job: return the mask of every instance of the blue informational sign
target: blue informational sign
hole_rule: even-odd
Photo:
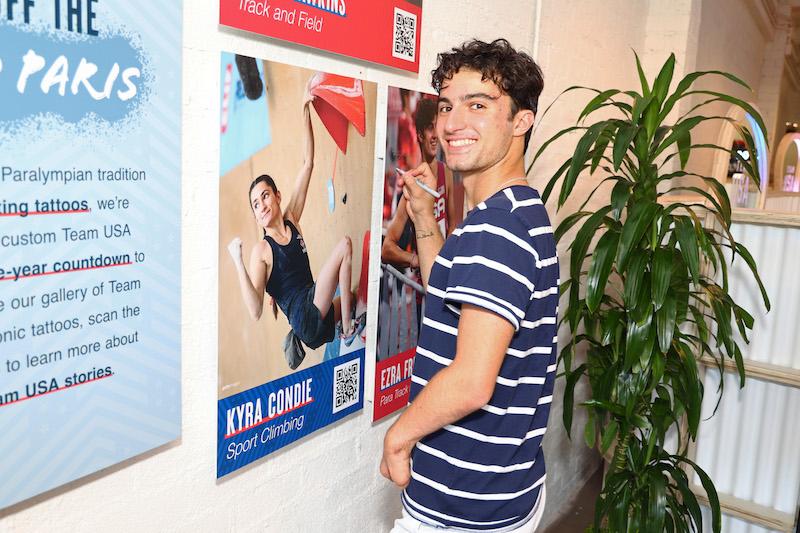
[[[235,55],[224,51],[221,55],[221,77],[220,81],[221,99],[220,148],[220,176],[224,176],[236,166],[248,159],[255,153],[271,143],[271,129],[266,98],[267,90],[262,90],[260,96],[253,100],[247,98],[235,60]],[[264,74],[262,61],[255,61],[264,88],[268,87]]]
[[[0,509],[167,443],[180,436],[180,255],[181,1],[90,0],[83,2],[4,2],[0,18],[0,316]]]
[[[217,476],[222,477],[262,457],[363,408],[364,358],[365,349],[357,350],[218,401],[218,429]]]

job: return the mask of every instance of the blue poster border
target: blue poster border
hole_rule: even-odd
[[[275,380],[258,386],[218,401],[217,448],[217,478],[221,478],[314,432],[363,409],[364,395],[365,350],[363,348]],[[352,366],[357,360],[358,370],[357,400],[334,412],[334,385],[336,368]],[[282,409],[279,395],[283,395]]]

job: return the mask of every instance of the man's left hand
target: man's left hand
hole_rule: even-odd
[[[394,425],[387,433],[384,440],[384,444],[383,455],[380,467],[381,474],[401,488],[405,488],[410,483],[410,455],[413,444],[397,439]]]

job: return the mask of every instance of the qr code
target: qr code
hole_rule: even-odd
[[[415,62],[416,50],[417,16],[414,14],[395,7],[394,12],[394,28],[392,56],[412,62]]]
[[[332,413],[336,413],[359,402],[360,390],[360,359],[355,359],[334,367],[334,379]]]

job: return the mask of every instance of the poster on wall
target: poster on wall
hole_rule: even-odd
[[[448,236],[463,219],[464,205],[464,190],[458,175],[454,175],[445,165],[434,125],[437,113],[437,96],[389,86],[387,102],[387,124],[382,222],[384,235],[381,250],[381,277],[380,281],[373,420],[378,420],[404,407],[407,403],[425,292],[421,284],[414,229],[407,213],[401,189],[397,185],[397,175],[426,162],[437,179],[435,215],[443,236]]]
[[[347,56],[413,72],[419,72],[420,29],[423,0],[220,0],[220,24],[247,31]]]
[[[220,96],[219,317],[217,477],[223,476],[363,408],[370,224],[374,157],[376,85],[361,80],[223,52],[221,59]],[[244,159],[230,169],[226,164],[236,143],[226,139],[241,130],[238,121],[252,121],[256,116],[260,126],[247,131],[263,140]]]
[[[0,458],[0,509],[107,467],[180,437],[180,158],[181,2],[95,0],[84,2],[5,2],[0,17],[0,248]]]

